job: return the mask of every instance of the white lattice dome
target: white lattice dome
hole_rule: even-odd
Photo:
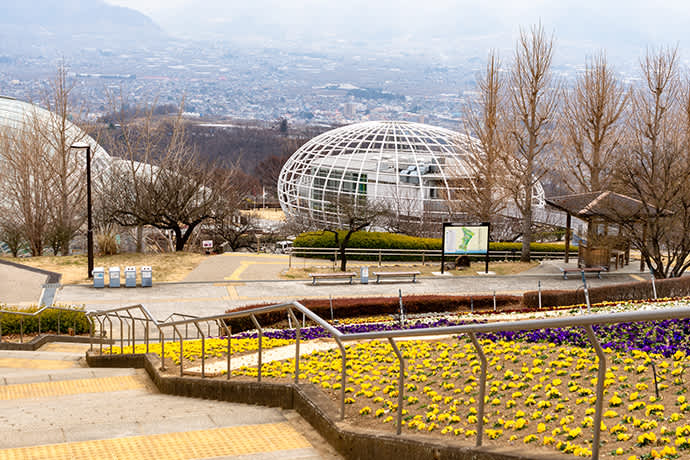
[[[32,123],[36,118],[40,123],[49,126],[53,125],[57,128],[60,122],[58,115],[36,105],[9,97],[0,95],[0,130],[7,134],[12,135],[20,132],[24,129],[30,129]],[[97,170],[108,164],[111,157],[94,139],[89,136],[80,128],[69,121],[66,132],[67,139],[66,142],[70,145],[76,141],[85,142],[91,145],[92,159],[94,163],[94,168]]]
[[[361,203],[365,196],[368,203],[381,202],[396,215],[429,222],[443,222],[457,217],[458,202],[469,189],[475,187],[469,166],[471,146],[478,147],[477,140],[466,135],[446,129],[418,123],[395,121],[372,121],[345,126],[321,134],[305,144],[291,156],[281,170],[278,183],[278,195],[282,209],[288,218],[308,221],[318,225],[340,225],[342,216],[338,208],[344,199]],[[543,202],[543,191],[540,185],[534,191]]]

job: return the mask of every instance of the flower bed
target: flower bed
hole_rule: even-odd
[[[223,358],[227,356],[227,339],[223,338],[207,338],[204,344],[205,355],[207,359]],[[231,341],[231,355],[255,352],[258,350],[258,340],[255,338],[235,338],[233,337]],[[183,347],[183,357],[186,364],[190,364],[201,358],[202,354],[201,340],[185,340]],[[165,347],[165,355],[166,359],[170,359],[175,365],[180,365],[180,345],[178,341],[172,342],[166,342]],[[262,348],[267,349],[284,346],[294,342],[293,341],[275,338],[263,337],[262,342]],[[139,354],[146,353],[146,344],[137,344],[133,351],[132,346],[125,346],[122,351],[124,354],[135,353]],[[162,352],[161,344],[157,342],[153,342],[149,344],[149,353],[154,353],[160,357]],[[112,354],[119,354],[122,350],[117,346],[113,346],[112,349]],[[110,354],[111,350],[104,348],[103,354]]]
[[[485,421],[487,444],[542,446],[578,456],[591,456],[591,438],[595,399],[594,392],[597,366],[594,352],[590,348],[482,340],[489,363]],[[676,458],[690,447],[690,407],[686,401],[683,372],[690,362],[681,351],[669,359],[642,351],[620,352],[606,349],[610,366],[607,374],[602,439],[602,458]],[[404,426],[405,431],[472,438],[476,435],[476,428],[479,362],[471,344],[458,339],[442,342],[409,341],[399,343],[406,362]],[[347,347],[348,363],[346,391],[349,417],[356,417],[357,423],[379,428],[393,425],[398,392],[397,383],[399,367],[389,343],[374,341]],[[340,354],[336,350],[316,353],[302,359],[300,377],[320,387],[335,399],[340,389]],[[263,364],[262,371],[264,378],[291,378],[294,374],[294,360]],[[233,375],[255,376],[256,368],[233,370]],[[651,367],[652,362],[656,364],[659,394],[657,399]]]

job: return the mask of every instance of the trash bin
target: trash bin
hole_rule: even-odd
[[[116,267],[109,267],[109,287],[112,288],[119,288],[120,286],[120,267],[118,266]]]
[[[136,287],[136,267],[132,266],[129,266],[125,267],[125,287],[129,288],[133,288]]]
[[[105,270],[104,267],[95,267],[92,272],[93,280],[93,287],[96,288],[104,288],[105,286],[105,282],[104,278],[105,274]]]
[[[142,287],[152,287],[152,267],[148,266],[142,266],[141,269],[141,283]]]
[[[360,272],[361,284],[368,284],[369,275],[368,271],[368,267],[364,266],[360,268]]]

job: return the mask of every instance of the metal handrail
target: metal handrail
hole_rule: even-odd
[[[137,305],[109,310],[86,312],[89,318],[107,317],[122,311],[141,310],[159,330],[163,346],[163,329],[171,326],[180,339],[180,355],[183,349],[183,339],[178,327],[191,324],[201,331],[199,324],[205,322],[216,322],[221,330],[221,322],[228,336],[228,365],[227,380],[231,375],[230,359],[231,337],[229,328],[224,321],[232,318],[249,317],[257,328],[259,339],[257,380],[261,380],[262,351],[261,340],[264,331],[255,316],[265,313],[286,310],[296,325],[295,358],[295,383],[299,384],[299,371],[301,327],[294,312],[302,312],[303,319],[308,318],[323,328],[336,341],[341,355],[340,419],[344,419],[345,411],[346,366],[347,357],[344,342],[386,339],[391,345],[399,364],[396,433],[401,434],[404,385],[404,358],[395,340],[414,337],[467,335],[473,344],[481,364],[477,416],[477,431],[476,446],[482,446],[484,423],[484,399],[487,375],[487,361],[481,344],[477,338],[479,333],[544,329],[566,327],[582,327],[599,360],[593,433],[592,458],[598,459],[602,416],[604,383],[607,366],[605,355],[592,326],[628,322],[643,322],[670,319],[690,318],[690,308],[681,308],[599,314],[585,314],[567,317],[532,320],[469,324],[454,326],[359,333],[342,333],[325,320],[297,301],[208,316],[167,322],[157,322],[144,306]],[[202,344],[202,378],[205,377],[205,350]],[[182,359],[180,365],[180,375],[183,375]],[[160,369],[165,370],[163,357]],[[166,356],[163,348],[162,357]]]
[[[23,317],[38,317],[39,321],[38,326],[38,333],[41,333],[40,315],[45,311],[52,310],[81,313],[87,314],[84,310],[80,309],[46,305],[33,312],[28,312],[4,309],[0,309],[0,319],[5,314],[10,314],[20,316],[20,343],[23,343]],[[0,320],[0,342],[2,342],[2,323]],[[60,316],[58,316],[58,334],[60,334]]]

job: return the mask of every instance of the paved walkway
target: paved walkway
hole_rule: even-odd
[[[152,458],[179,459],[229,458],[258,460],[267,459],[340,459],[338,455],[294,412],[262,407],[159,394],[142,369],[95,369],[82,367],[84,345],[53,345],[43,352],[0,352],[0,460],[47,459],[129,459]]]
[[[64,304],[84,305],[88,309],[101,309],[142,303],[160,320],[175,312],[199,315],[211,315],[243,305],[261,303],[273,303],[308,298],[383,296],[397,296],[400,289],[404,295],[445,294],[451,295],[474,294],[520,294],[528,290],[536,290],[540,281],[543,289],[575,289],[582,285],[582,281],[578,275],[570,276],[568,280],[564,280],[558,267],[564,264],[550,261],[522,274],[509,276],[489,276],[446,277],[438,276],[422,277],[417,283],[392,281],[379,284],[350,284],[339,281],[325,281],[313,286],[310,280],[256,281],[230,281],[211,283],[184,283],[156,284],[153,288],[117,289],[96,289],[86,286],[64,286],[58,291],[56,302]],[[637,267],[631,265],[620,271],[602,275],[602,280],[588,274],[587,282],[590,287],[607,284],[637,281],[650,278],[648,274],[637,271]]]
[[[42,293],[43,285],[48,279],[48,275],[6,264],[0,262],[0,304],[25,305],[34,305],[38,304]]]
[[[204,259],[198,267],[185,277],[185,282],[215,281],[264,280],[278,280],[282,271],[287,270],[291,262],[290,256],[278,254],[226,253]],[[330,266],[330,262],[323,259],[305,259],[292,257],[293,266]]]

